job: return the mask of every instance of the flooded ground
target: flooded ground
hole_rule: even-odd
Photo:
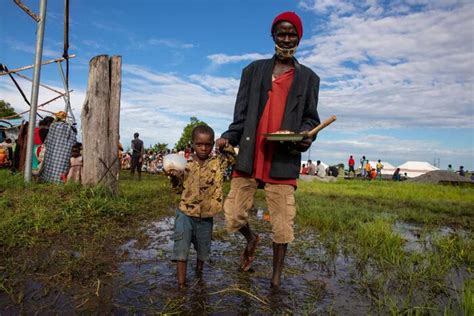
[[[174,217],[166,217],[159,221],[146,224],[144,228],[148,237],[143,240],[131,239],[116,250],[121,261],[117,263],[118,273],[96,280],[82,287],[78,286],[60,290],[52,290],[46,286],[47,279],[26,282],[21,293],[13,296],[0,295],[0,315],[39,312],[67,313],[82,312],[88,313],[141,314],[181,313],[186,314],[291,314],[306,315],[319,314],[364,315],[368,313],[388,312],[385,308],[374,304],[374,299],[361,284],[358,265],[351,256],[342,254],[340,249],[331,249],[321,244],[320,239],[312,230],[298,230],[296,239],[288,249],[281,291],[273,292],[269,287],[272,269],[272,257],[270,224],[263,220],[253,220],[252,225],[262,236],[252,271],[241,273],[238,269],[238,259],[244,245],[244,239],[237,235],[230,235],[225,232],[223,218],[218,216],[215,221],[211,260],[205,267],[202,279],[195,276],[194,270],[196,257],[193,249],[190,256],[187,278],[188,289],[178,291],[174,265],[170,260],[173,243],[171,239],[174,222]],[[405,251],[418,252],[430,250],[430,235],[419,226],[398,222],[392,228],[405,239]],[[458,288],[467,277],[465,272],[453,271],[447,282]],[[454,293],[440,293],[439,302],[442,306]],[[443,228],[438,233],[451,234],[450,228]]]
[[[129,258],[119,266],[123,275],[116,280],[117,284],[115,296],[120,310],[126,312],[131,310],[147,312],[179,312],[200,314],[226,312],[241,314],[260,313],[285,313],[310,314],[318,312],[363,313],[369,309],[370,303],[343,281],[349,279],[348,260],[339,255],[328,264],[328,259],[318,243],[315,235],[306,232],[304,238],[298,239],[290,249],[287,257],[282,290],[277,292],[270,291],[269,284],[272,268],[272,258],[271,241],[269,233],[270,225],[263,221],[254,222],[254,226],[261,232],[262,239],[252,271],[246,273],[238,271],[238,258],[245,241],[241,237],[225,234],[223,226],[223,220],[219,217],[215,223],[215,239],[212,244],[211,262],[205,266],[202,280],[194,275],[195,251],[191,252],[188,268],[188,288],[183,291],[176,290],[175,265],[169,260],[172,249],[171,235],[173,228],[173,218],[166,218],[159,222],[152,223],[147,229],[150,239],[149,244],[143,248],[134,246],[138,242],[133,240],[124,245],[121,249]]]

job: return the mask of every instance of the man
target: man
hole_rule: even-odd
[[[361,177],[365,177],[366,175],[366,164],[368,161],[365,156],[362,156],[361,160],[360,158],[361,170]]]
[[[314,176],[316,172],[316,167],[312,162],[312,160],[308,160],[307,165],[307,174],[310,175]]]
[[[247,244],[241,256],[241,269],[246,272],[250,269],[260,237],[251,230],[248,221],[248,212],[252,207],[257,187],[264,187],[273,233],[273,272],[270,287],[278,289],[288,244],[294,239],[293,226],[296,210],[294,192],[300,169],[301,153],[307,150],[316,137],[307,138],[295,143],[266,141],[263,134],[284,130],[296,132],[309,131],[320,123],[317,107],[319,88],[319,77],[310,69],[300,64],[293,56],[303,34],[301,19],[293,12],[284,12],[276,17],[272,23],[271,34],[275,44],[275,54],[272,58],[253,62],[243,70],[235,105],[233,121],[215,144],[220,148],[229,143],[240,148],[231,183],[231,189],[224,204],[226,227],[229,232],[239,231],[246,239]]]
[[[368,159],[365,162],[365,167],[364,165],[365,173],[365,177],[370,178],[370,174],[372,169],[372,167]]]
[[[355,167],[355,162],[352,155],[351,155],[348,161],[349,171],[348,173],[349,177],[352,171],[354,178],[355,176],[355,172],[354,165]]]
[[[326,172],[324,166],[322,165],[320,160],[318,160],[316,166],[316,176],[321,177],[319,178],[324,178],[326,176]]]
[[[131,166],[131,173],[133,178],[135,171],[136,169],[138,173],[138,179],[140,180],[141,178],[142,166],[143,161],[144,149],[143,141],[139,139],[139,133],[135,132],[137,133],[134,133],[134,138],[131,142],[132,155]]]
[[[384,165],[382,164],[380,159],[379,159],[376,165],[376,174],[378,179],[381,180],[382,180],[382,170],[384,167]]]

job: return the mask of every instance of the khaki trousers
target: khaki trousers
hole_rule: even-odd
[[[266,201],[270,215],[270,222],[272,226],[273,240],[276,243],[288,243],[294,240],[294,231],[293,227],[296,214],[296,208],[294,194],[295,189],[292,185],[278,184],[271,184],[267,183],[264,188]],[[232,233],[237,231],[248,223],[248,211],[252,208],[257,187],[257,182],[254,178],[239,177],[231,179],[231,186],[230,191],[224,203],[224,210],[226,221],[226,227],[227,231]]]

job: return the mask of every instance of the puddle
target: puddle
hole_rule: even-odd
[[[98,314],[197,314],[219,315],[224,314],[291,314],[304,315],[323,314],[360,315],[384,313],[386,309],[379,310],[360,284],[358,265],[353,257],[343,255],[340,251],[327,249],[313,230],[296,230],[296,240],[289,245],[284,270],[281,290],[275,294],[269,287],[272,270],[272,254],[271,227],[268,222],[251,217],[251,225],[262,237],[254,263],[252,272],[245,273],[238,271],[239,257],[245,243],[240,234],[230,235],[225,232],[223,216],[217,216],[215,220],[210,262],[205,265],[202,279],[197,277],[194,272],[196,253],[192,247],[190,254],[187,277],[188,289],[178,291],[174,263],[170,261],[173,244],[171,237],[173,233],[174,217],[166,217],[159,221],[147,224],[144,228],[147,236],[147,241],[131,239],[116,250],[122,262],[117,262],[119,273],[97,283],[89,285],[88,292],[78,288],[68,289],[69,294],[47,289],[39,283],[28,281],[24,288],[23,304],[0,294],[0,314],[20,314],[49,313],[72,314],[76,312]],[[460,233],[469,238],[469,233],[444,227],[433,231],[425,229],[421,226],[396,221],[392,229],[405,239],[405,249],[410,252],[431,251],[434,236],[446,236]],[[446,277],[445,287],[448,294],[436,298],[437,306],[444,306],[459,294],[452,289],[458,288],[469,277],[464,266],[460,271],[451,271]]]
[[[458,229],[454,229],[450,227],[439,227],[435,229],[431,228],[427,229],[420,225],[410,223],[402,222],[395,222],[392,228],[395,233],[397,233],[405,240],[404,249],[409,252],[418,252],[433,251],[433,239],[441,237],[445,237],[456,234],[463,238],[467,238],[469,234],[466,230]]]
[[[228,312],[240,314],[269,313],[286,313],[309,314],[333,311],[337,313],[366,313],[370,307],[370,302],[361,295],[346,281],[350,279],[349,259],[338,255],[328,261],[328,255],[313,233],[305,233],[304,237],[296,240],[289,247],[286,259],[282,290],[274,294],[269,288],[272,269],[272,243],[269,232],[271,228],[269,222],[257,221],[252,224],[261,235],[262,239],[251,273],[238,272],[238,260],[240,252],[244,245],[244,238],[223,233],[224,225],[223,218],[216,217],[214,227],[215,237],[212,243],[210,263],[205,265],[202,281],[194,273],[196,254],[193,248],[189,257],[187,278],[188,288],[184,292],[176,290],[175,264],[170,261],[173,244],[171,238],[174,219],[169,216],[158,222],[151,223],[145,230],[152,241],[143,249],[135,248],[136,241],[133,240],[123,245],[119,251],[128,253],[128,259],[120,265],[121,277],[117,279],[114,288],[119,289],[114,294],[119,311],[126,312],[131,310],[138,311],[182,312],[195,314]]]

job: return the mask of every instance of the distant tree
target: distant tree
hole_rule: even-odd
[[[0,100],[0,117],[6,117],[8,116],[17,115],[13,107],[11,107],[10,103],[7,102],[3,100]]]
[[[198,125],[208,125],[208,124],[204,122],[199,120],[195,117],[194,116],[190,118],[190,123],[185,126],[183,131],[181,137],[176,144],[175,148],[179,151],[180,150],[184,150],[186,147],[186,145],[190,144],[192,139],[191,138],[191,134],[194,127]]]
[[[151,145],[151,149],[155,152],[163,152],[167,150],[168,148],[168,144],[164,143],[157,143],[152,146]]]

